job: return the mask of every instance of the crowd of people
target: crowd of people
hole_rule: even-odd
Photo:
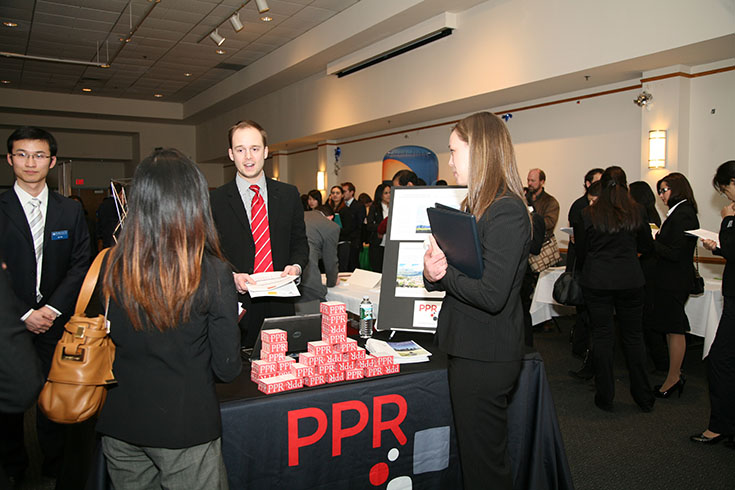
[[[317,189],[300,196],[297,187],[268,178],[263,169],[268,154],[267,133],[256,121],[244,120],[230,127],[228,155],[237,169],[236,178],[211,192],[196,165],[176,149],[157,149],[137,166],[129,192],[127,217],[123,227],[111,226],[119,215],[111,198],[101,204],[96,225],[80,203],[49,190],[46,176],[56,163],[57,143],[52,134],[37,127],[21,127],[9,136],[7,160],[15,175],[14,187],[0,195],[0,301],[0,484],[21,485],[29,462],[24,439],[23,418],[49,372],[54,349],[70,316],[92,257],[102,247],[113,246],[100,272],[100,304],[112,325],[110,335],[116,346],[114,369],[116,381],[99,416],[83,424],[57,425],[37,409],[36,420],[44,475],[56,478],[56,489],[84,487],[97,431],[114,488],[228,488],[222,456],[220,414],[214,384],[232,380],[241,372],[241,349],[252,348],[264,318],[316,311],[340,272],[363,268],[382,272],[392,187],[426,184],[408,169],[375,187],[372,198],[349,181],[333,186],[326,197]],[[555,233],[560,211],[559,201],[545,191],[546,173],[535,167],[522,185],[508,128],[499,117],[483,111],[461,120],[449,134],[449,166],[458,184],[468,186],[462,208],[476,217],[485,271],[477,280],[456,270],[433,239],[424,256],[424,286],[428,291],[445,291],[436,334],[436,346],[448,356],[448,381],[465,488],[513,488],[507,452],[507,405],[519,373],[525,345],[534,344],[528,309],[540,271],[560,261]],[[657,182],[655,191],[669,211],[662,222],[656,210],[654,193],[644,181],[629,184],[622,167],[594,168],[584,176],[584,192],[567,213],[572,233],[566,262],[584,291],[572,337],[572,352],[584,359],[583,367],[570,375],[595,381],[594,405],[609,412],[614,406],[613,354],[616,324],[620,330],[633,398],[643,412],[652,411],[656,400],[682,396],[687,379],[682,370],[689,324],[684,307],[697,282],[694,261],[697,239],[685,232],[699,227],[697,202],[686,176],[673,171]],[[707,361],[711,414],[707,427],[690,440],[710,445],[735,434],[735,275],[726,264],[723,279],[724,312]],[[703,240],[704,248],[726,259],[735,258],[735,160],[719,166],[712,185],[732,202],[723,208],[719,241]],[[248,292],[259,272],[276,272],[297,278],[301,296],[297,303],[287,298],[251,298]],[[652,386],[648,357],[663,380]]]

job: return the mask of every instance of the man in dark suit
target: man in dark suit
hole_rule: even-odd
[[[90,250],[89,235],[81,205],[50,190],[45,182],[48,172],[56,163],[57,146],[54,137],[43,129],[23,126],[8,137],[7,162],[13,169],[16,179],[13,189],[0,195],[0,249],[7,264],[14,294],[13,300],[30,335],[44,374],[48,374],[55,347],[72,312],[89,263]],[[21,480],[28,463],[23,437],[23,414],[0,414],[0,457],[8,475]],[[55,477],[60,471],[64,441],[64,426],[51,422],[38,410],[37,415],[37,432],[44,458],[42,473]]]
[[[229,129],[229,156],[238,170],[235,179],[211,192],[212,214],[219,234],[224,255],[234,268],[234,280],[245,312],[241,322],[243,345],[251,348],[254,344],[265,317],[294,315],[294,298],[251,298],[247,293],[249,284],[256,284],[250,275],[257,272],[282,271],[282,275],[300,275],[308,260],[309,249],[305,231],[303,208],[297,187],[266,178],[264,171],[264,162],[268,155],[267,134],[257,122],[245,120],[238,123]],[[263,204],[265,217],[259,212]],[[251,229],[256,228],[255,237]]]
[[[362,249],[361,232],[366,216],[366,211],[364,206],[354,197],[356,189],[353,183],[349,182],[341,183],[343,192],[345,203],[349,208],[352,214],[352,227],[349,231],[350,251],[348,270],[350,272],[359,267],[359,254]]]

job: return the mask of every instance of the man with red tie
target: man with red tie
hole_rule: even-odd
[[[211,208],[225,257],[234,267],[233,276],[245,313],[240,324],[243,331],[243,347],[253,347],[264,318],[294,315],[294,298],[251,298],[248,294],[248,285],[256,282],[249,276],[254,273],[273,271],[283,271],[283,275],[300,275],[308,259],[309,250],[305,230],[303,209],[297,187],[265,177],[264,164],[268,155],[267,134],[259,124],[246,119],[232,126],[229,131],[229,157],[235,164],[237,171],[235,179],[211,192]]]

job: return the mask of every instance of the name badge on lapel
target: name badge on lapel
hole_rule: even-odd
[[[59,240],[64,240],[69,238],[69,235],[68,230],[62,230],[58,231],[55,231],[51,232],[51,239],[52,241]]]

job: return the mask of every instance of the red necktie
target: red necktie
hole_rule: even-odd
[[[272,258],[268,217],[264,200],[259,193],[259,187],[251,184],[250,189],[255,194],[252,200],[251,215],[251,228],[256,250],[254,272],[269,272],[274,270]]]

